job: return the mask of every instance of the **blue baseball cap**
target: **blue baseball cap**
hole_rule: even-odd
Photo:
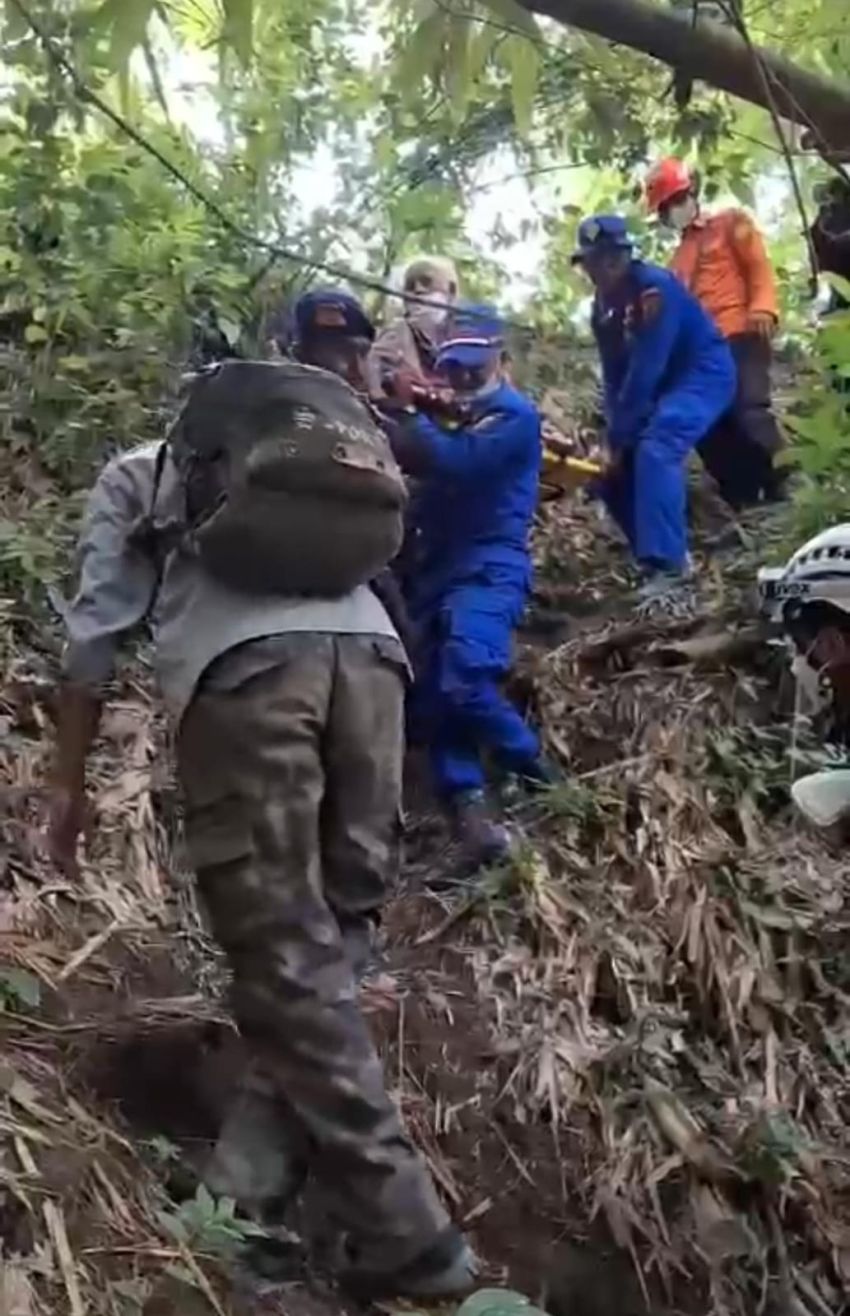
[[[505,330],[504,323],[495,308],[487,304],[460,303],[454,310],[451,320],[451,336],[442,346],[438,354],[436,364],[438,368],[453,365],[464,367],[474,367],[487,365],[494,353],[500,352],[504,344]]]
[[[366,338],[371,342],[375,337],[375,329],[359,301],[352,295],[340,289],[332,288],[318,288],[303,294],[298,300],[295,307],[295,322],[298,340],[328,335],[338,337]]]
[[[621,216],[611,215],[596,215],[583,219],[579,226],[577,238],[578,245],[572,256],[572,264],[581,263],[587,256],[597,252],[602,253],[608,251],[633,251],[634,241],[629,233],[626,222]]]

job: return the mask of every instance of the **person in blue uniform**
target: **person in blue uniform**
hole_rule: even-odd
[[[675,598],[689,572],[686,513],[686,468],[691,451],[733,403],[736,384],[735,366],[727,343],[699,303],[670,272],[635,258],[632,240],[622,217],[602,215],[586,219],[580,224],[574,263],[581,264],[596,288],[591,321],[601,359],[610,461],[598,491],[629,542],[642,574],[641,598],[650,603]]]
[[[510,845],[507,832],[490,813],[485,792],[484,757],[507,772],[538,783],[550,775],[541,758],[538,739],[500,687],[510,665],[512,637],[526,603],[532,572],[528,537],[537,502],[541,449],[540,417],[533,403],[505,381],[501,372],[504,332],[500,318],[491,307],[466,305],[456,309],[452,338],[443,345],[436,362],[462,407],[463,419],[454,423],[417,411],[396,432],[393,445],[404,468],[419,479],[413,522],[412,566],[407,579],[408,605],[418,632],[417,678],[411,708],[413,734],[428,741],[436,789],[449,809],[473,865],[503,857]]]

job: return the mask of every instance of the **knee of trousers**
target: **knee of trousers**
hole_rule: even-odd
[[[507,663],[499,661],[500,656],[493,652],[484,653],[470,652],[468,645],[450,642],[446,649],[442,666],[440,686],[440,696],[443,707],[454,714],[470,716],[486,712],[494,701],[494,684],[504,672]]]

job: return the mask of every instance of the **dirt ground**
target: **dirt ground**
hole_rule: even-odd
[[[487,902],[470,905],[464,892],[429,892],[427,879],[453,865],[442,826],[417,794],[411,805],[403,881],[386,914],[384,964],[364,992],[364,1003],[385,1058],[387,1078],[454,1214],[471,1236],[487,1268],[482,1282],[515,1286],[556,1316],[700,1316],[712,1307],[704,1270],[637,1265],[647,1249],[638,1233],[615,1239],[609,1215],[587,1204],[599,1200],[600,1148],[600,1123],[585,1102],[516,1099],[514,1077],[547,1038],[500,1028],[500,1010],[510,1011],[523,993],[571,1002],[586,923],[585,891],[618,882],[636,906],[605,913],[586,1022],[612,1041],[599,1067],[612,1072],[613,1109],[637,1110],[642,1100],[631,1065],[630,1001],[644,967],[624,971],[616,955],[649,954],[630,945],[663,909],[666,826],[679,828],[686,863],[680,874],[683,903],[714,900],[713,877],[693,886],[702,834],[734,866],[764,847],[764,830],[733,790],[711,797],[677,795],[676,779],[709,731],[677,750],[665,725],[669,689],[686,709],[710,709],[707,724],[766,721],[773,688],[758,665],[669,682],[661,660],[647,678],[645,658],[653,633],[629,625],[624,559],[613,542],[599,548],[599,526],[587,515],[566,527],[553,523],[543,546],[536,608],[513,689],[518,701],[546,723],[550,749],[595,789],[580,784],[581,821],[566,813],[546,845],[566,847],[567,869],[553,868],[532,901],[507,901],[512,941],[502,968],[495,953],[505,932]],[[48,683],[15,676],[0,694],[6,737],[0,749],[0,789],[7,806],[0,830],[0,972],[21,968],[41,986],[38,1008],[0,1001],[0,1245],[26,1296],[8,1316],[202,1316],[337,1316],[348,1309],[322,1277],[296,1265],[287,1281],[268,1292],[213,1256],[186,1257],[162,1232],[160,1214],[183,1188],[170,1148],[189,1159],[212,1138],[244,1057],[223,1003],[221,967],[199,924],[185,876],[172,869],[174,798],[148,693],[131,683],[107,722],[96,774],[101,811],[98,847],[79,890],[57,882],[38,854]],[[715,999],[720,968],[703,991],[699,963],[679,965],[675,926],[666,942],[676,989],[694,1035],[703,1029],[720,1055],[726,1042]],[[656,1226],[663,1234],[693,1189],[685,1156],[674,1157],[644,1124],[639,1133],[662,1163],[646,1161],[646,1177],[658,1176]],[[588,706],[570,704],[572,669],[546,669],[549,651],[580,636],[590,636],[584,670]],[[846,1183],[811,1186],[811,1201],[829,1201],[836,1254],[844,1244],[839,1205]],[[728,611],[735,564],[724,558],[723,581],[708,552],[704,577],[718,582],[718,612]],[[636,749],[657,754],[659,797],[650,769],[622,788]],[[641,719],[639,682],[655,682],[653,712]],[[542,969],[556,923],[561,946],[548,979]],[[788,1081],[787,1105],[802,1107],[798,1077]],[[611,1124],[628,1141],[628,1123],[618,1116]],[[775,1027],[790,1033],[791,1006]],[[723,1089],[729,1110],[738,1098],[734,1087]],[[671,1013],[664,992],[651,1008]],[[804,1227],[799,1202],[788,1217]],[[699,949],[696,928],[682,939]],[[830,1001],[844,999],[829,979]],[[829,892],[839,919],[842,898]]]

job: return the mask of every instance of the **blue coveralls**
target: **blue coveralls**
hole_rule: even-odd
[[[710,317],[673,274],[656,266],[633,259],[626,282],[607,303],[597,294],[591,319],[603,370],[609,446],[621,459],[619,468],[600,483],[599,493],[628,540],[637,561],[651,569],[682,571],[687,559],[686,466],[689,453],[731,405],[737,384],[731,351]]]
[[[539,741],[503,692],[500,684],[510,667],[512,635],[524,609],[532,576],[528,536],[537,501],[541,453],[540,418],[532,402],[507,385],[503,384],[474,404],[471,418],[463,428],[450,432],[421,414],[412,423],[412,437],[424,456],[427,471],[418,491],[414,513],[415,567],[408,579],[408,605],[421,642],[410,718],[414,736],[428,743],[436,789],[446,799],[484,786],[481,752],[488,752],[507,770],[522,774],[539,760]]]

